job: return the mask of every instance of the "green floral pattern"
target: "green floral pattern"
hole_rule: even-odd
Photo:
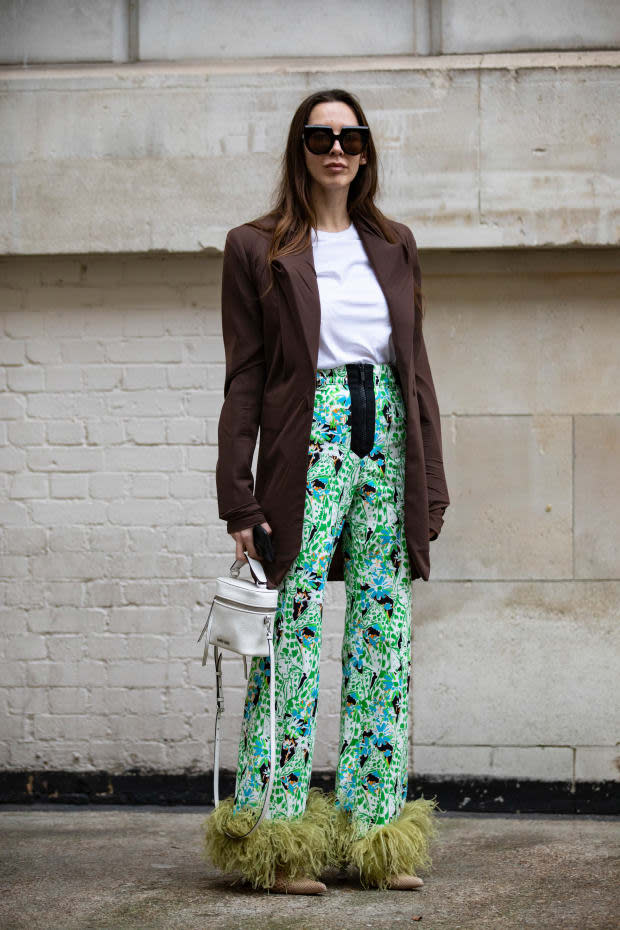
[[[317,719],[323,599],[331,557],[342,532],[346,602],[341,654],[342,668],[339,750],[334,805],[351,816],[356,836],[362,837],[372,826],[386,824],[398,816],[406,800],[408,771],[408,701],[411,667],[411,572],[405,537],[403,496],[406,447],[406,407],[393,365],[374,364],[375,432],[373,449],[363,458],[351,451],[351,401],[346,366],[317,370],[315,401],[308,453],[305,509],[300,552],[280,584],[274,629],[277,759],[276,774],[267,816],[272,819],[292,819],[304,813],[309,786]],[[269,657],[256,657],[251,661],[240,737],[233,812],[261,805],[269,774]]]

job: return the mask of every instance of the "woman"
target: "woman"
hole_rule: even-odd
[[[436,799],[406,801],[408,770],[408,697],[411,684],[411,579],[429,576],[429,540],[438,536],[449,501],[443,466],[439,412],[422,332],[421,278],[415,239],[407,226],[385,217],[374,203],[377,187],[377,152],[364,112],[353,94],[335,90],[311,94],[299,106],[291,122],[275,207],[269,214],[230,230],[225,244],[222,285],[222,317],[226,362],[224,401],[219,423],[216,477],[219,512],[236,544],[236,558],[257,557],[252,528],[260,524],[272,538],[276,559],[262,561],[266,576],[279,592],[274,626],[277,768],[267,815],[247,839],[231,838],[224,833],[245,833],[258,817],[269,775],[269,658],[255,657],[250,668],[239,747],[235,795],[224,800],[205,822],[205,856],[225,871],[239,870],[255,888],[292,893],[325,893],[319,874],[326,866],[357,867],[363,887],[414,888],[424,884],[415,871],[430,866],[429,841],[436,831]],[[324,588],[329,579],[344,580],[347,598],[342,645],[341,721],[335,790],[327,793],[309,785],[315,736]],[[255,489],[251,468],[259,424],[261,431]]]

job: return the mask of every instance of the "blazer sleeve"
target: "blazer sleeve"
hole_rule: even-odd
[[[414,329],[414,363],[415,381],[424,451],[429,513],[429,529],[432,539],[436,539],[441,530],[444,512],[450,503],[443,462],[441,427],[440,413],[423,334],[422,318],[420,310],[416,307]],[[421,270],[418,257],[416,241],[412,233],[409,229],[411,254],[415,287],[421,290]]]
[[[261,309],[246,250],[235,231],[230,230],[224,247],[221,296],[222,330],[225,354],[224,400],[218,423],[218,456],[216,466],[216,484],[219,517],[227,522],[227,532],[231,533],[267,521],[254,495],[254,482],[252,464],[259,425],[265,376],[265,367]]]

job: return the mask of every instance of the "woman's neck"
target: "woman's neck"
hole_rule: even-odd
[[[351,222],[347,207],[347,197],[348,189],[329,192],[320,189],[315,192],[313,203],[318,229],[328,232],[335,232],[342,231],[348,228]]]

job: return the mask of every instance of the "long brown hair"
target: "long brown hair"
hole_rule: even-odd
[[[270,281],[266,294],[273,286],[272,262],[276,257],[301,251],[307,246],[312,227],[316,228],[317,220],[310,193],[311,178],[305,162],[302,137],[304,125],[308,123],[311,111],[319,103],[337,101],[345,103],[354,111],[359,125],[369,125],[359,100],[351,93],[337,88],[314,92],[302,100],[292,117],[285,150],[282,156],[280,174],[273,200],[273,205],[268,213],[248,224],[262,230],[268,229],[271,233],[271,241],[267,255],[267,264]],[[351,219],[364,218],[391,244],[399,241],[387,218],[375,203],[378,187],[378,156],[371,131],[366,149],[366,164],[360,164],[357,174],[349,186],[347,201],[347,210]],[[423,315],[421,291],[415,287],[416,306]]]

